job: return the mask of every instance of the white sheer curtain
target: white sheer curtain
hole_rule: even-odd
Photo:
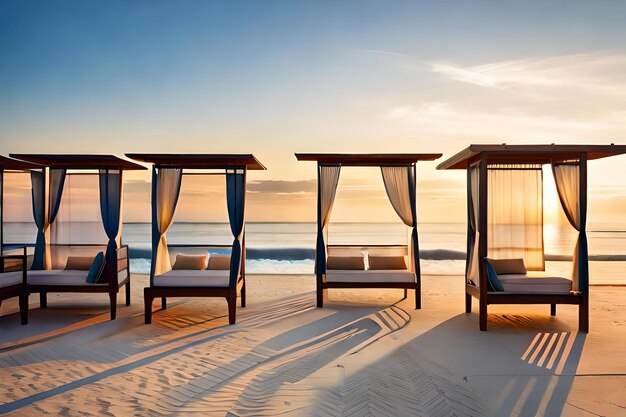
[[[471,282],[478,287],[480,282],[479,275],[478,248],[480,235],[478,229],[479,186],[480,170],[479,164],[469,167],[468,178],[468,193],[469,197],[468,206],[468,220],[469,224],[468,239],[468,251],[467,255],[468,263],[466,269],[466,278],[468,282]]]
[[[499,259],[522,258],[528,270],[545,270],[543,231],[543,177],[541,167],[526,165],[508,165],[488,168],[488,257]]]
[[[586,289],[587,277],[588,273],[586,257],[587,247],[585,227],[586,213],[586,206],[582,203],[580,193],[580,168],[579,164],[552,164],[552,168],[559,197],[564,211],[570,223],[579,233],[573,256],[572,291],[582,291]]]
[[[63,194],[56,217],[50,228],[50,260],[52,269],[62,269],[66,266],[67,257],[76,251],[71,251],[68,245],[79,244],[101,244],[106,246],[108,239],[102,225],[102,219],[100,209],[99,186],[99,179],[98,174],[86,173],[67,173],[64,183]],[[91,255],[95,255],[93,249],[81,248]]]
[[[153,220],[153,276],[162,274],[171,270],[171,261],[169,255],[166,238],[166,232],[171,225],[179,196],[181,187],[182,175],[182,169],[176,168],[159,168],[156,177],[156,196],[153,195],[153,214],[157,216]],[[155,181],[154,175],[152,180]]]
[[[415,184],[413,180],[412,170],[412,166],[381,166],[381,171],[386,192],[389,199],[394,209],[404,224],[412,228],[412,236],[416,230],[416,221],[415,204],[411,201],[415,194]],[[410,262],[410,269],[415,272],[416,261],[413,249],[417,243],[413,241],[413,235],[412,237],[410,247],[408,251]]]
[[[340,172],[340,165],[332,166],[319,166],[318,171],[318,229],[316,249],[316,270],[318,274],[324,274],[326,271],[326,245],[324,235],[329,222],[333,204],[335,199]]]

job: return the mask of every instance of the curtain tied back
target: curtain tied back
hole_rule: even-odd
[[[405,225],[411,227],[411,242],[409,250],[409,264],[411,269],[418,277],[420,273],[419,254],[419,247],[417,229],[416,196],[416,178],[415,165],[409,166],[381,166],[381,171],[384,184],[387,195],[394,209]]]
[[[317,275],[320,276],[326,273],[326,243],[324,238],[324,234],[329,222],[335,197],[341,169],[340,165],[322,165],[318,167],[318,199],[317,203],[318,207],[317,226],[316,256],[315,269]]]
[[[31,171],[32,197],[33,216],[37,229],[37,234],[33,259],[32,270],[51,269],[51,260],[49,242],[49,235],[50,227],[54,221],[58,213],[60,206],[66,175],[66,169],[45,169],[41,171]],[[46,177],[48,183],[46,188]]]
[[[235,288],[241,270],[242,260],[244,255],[243,250],[243,244],[245,224],[246,177],[244,169],[233,169],[226,172],[226,189],[228,214],[230,226],[233,237],[232,252],[231,251],[230,277],[229,286],[231,289]]]
[[[171,263],[166,238],[166,232],[171,225],[179,198],[182,180],[182,169],[178,168],[159,168],[153,167],[152,176],[152,252],[151,275],[151,285],[154,276],[162,274],[171,270]]]
[[[586,211],[587,213],[586,201],[582,199],[581,193],[582,189],[581,182],[581,164],[586,164],[586,159],[581,159],[579,163],[551,163],[557,190],[562,207],[570,224],[579,232],[573,255],[572,286],[572,291],[586,292],[588,288],[588,248],[586,232]]]

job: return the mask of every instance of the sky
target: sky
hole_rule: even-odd
[[[254,153],[269,170],[250,173],[249,221],[313,221],[315,214],[315,164],[295,161],[293,152],[440,152],[449,157],[472,143],[626,143],[626,2],[616,1],[591,2],[573,1],[524,2],[520,1],[213,1],[4,1],[0,1],[0,154],[23,152],[113,153],[121,156],[126,152],[223,153]],[[437,162],[423,162],[418,167],[418,210],[422,222],[465,222],[464,173],[436,171]],[[396,221],[386,200],[379,172],[373,169],[345,169],[342,174],[333,220]],[[626,224],[626,156],[590,163],[590,220]],[[185,219],[223,217],[223,184],[215,180],[183,187]],[[125,216],[130,222],[149,219],[148,176],[143,172],[127,176]]]

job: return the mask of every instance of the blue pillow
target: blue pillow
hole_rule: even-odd
[[[504,287],[502,285],[494,268],[489,259],[485,259],[485,263],[487,272],[487,276],[490,284],[494,291],[504,291]]]
[[[86,283],[96,283],[102,274],[102,271],[104,267],[104,256],[103,252],[99,252],[95,257],[89,270],[86,279]]]

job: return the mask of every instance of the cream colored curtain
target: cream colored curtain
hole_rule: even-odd
[[[387,195],[394,209],[403,222],[408,226],[413,226],[413,218],[410,199],[409,186],[410,166],[382,166],[381,170],[384,184]]]
[[[474,283],[478,287],[480,282],[479,275],[478,248],[480,235],[478,229],[479,188],[480,168],[478,164],[469,168],[468,181],[468,187],[469,199],[468,204],[469,212],[468,218],[470,229],[468,235],[468,251],[467,255],[468,263],[466,267],[466,280]]]
[[[326,270],[326,243],[324,237],[325,232],[329,222],[338,184],[340,172],[340,166],[318,166],[318,228],[316,248],[316,270],[318,274],[325,274]]]
[[[488,257],[499,259],[522,258],[528,270],[545,270],[543,231],[543,177],[541,167],[529,166],[500,166],[488,168]]]
[[[340,166],[320,166],[320,181],[321,203],[321,213],[322,227],[325,228],[329,222],[333,204],[335,199],[340,173]]]
[[[411,271],[416,271],[416,262],[414,249],[417,245],[416,213],[414,208],[415,204],[411,201],[413,196],[415,196],[415,183],[411,166],[381,166],[381,171],[384,184],[387,195],[394,209],[404,224],[412,228],[411,233],[411,237],[408,251],[410,263],[409,267]]]
[[[586,280],[585,272],[581,270],[581,261],[584,261],[586,266],[586,260],[582,260],[580,254],[583,245],[586,253],[586,240],[584,222],[581,220],[585,217],[582,208],[580,190],[580,166],[577,164],[553,164],[552,167],[558,194],[564,211],[570,223],[579,233],[573,256],[572,290],[577,291],[583,290],[585,286],[581,284],[581,280]]]
[[[166,233],[172,222],[174,215],[181,187],[182,175],[182,169],[176,168],[161,168],[158,170],[156,192],[156,214],[155,225],[159,235],[154,260],[154,275],[159,275],[171,270],[171,262],[167,245],[166,237]]]

